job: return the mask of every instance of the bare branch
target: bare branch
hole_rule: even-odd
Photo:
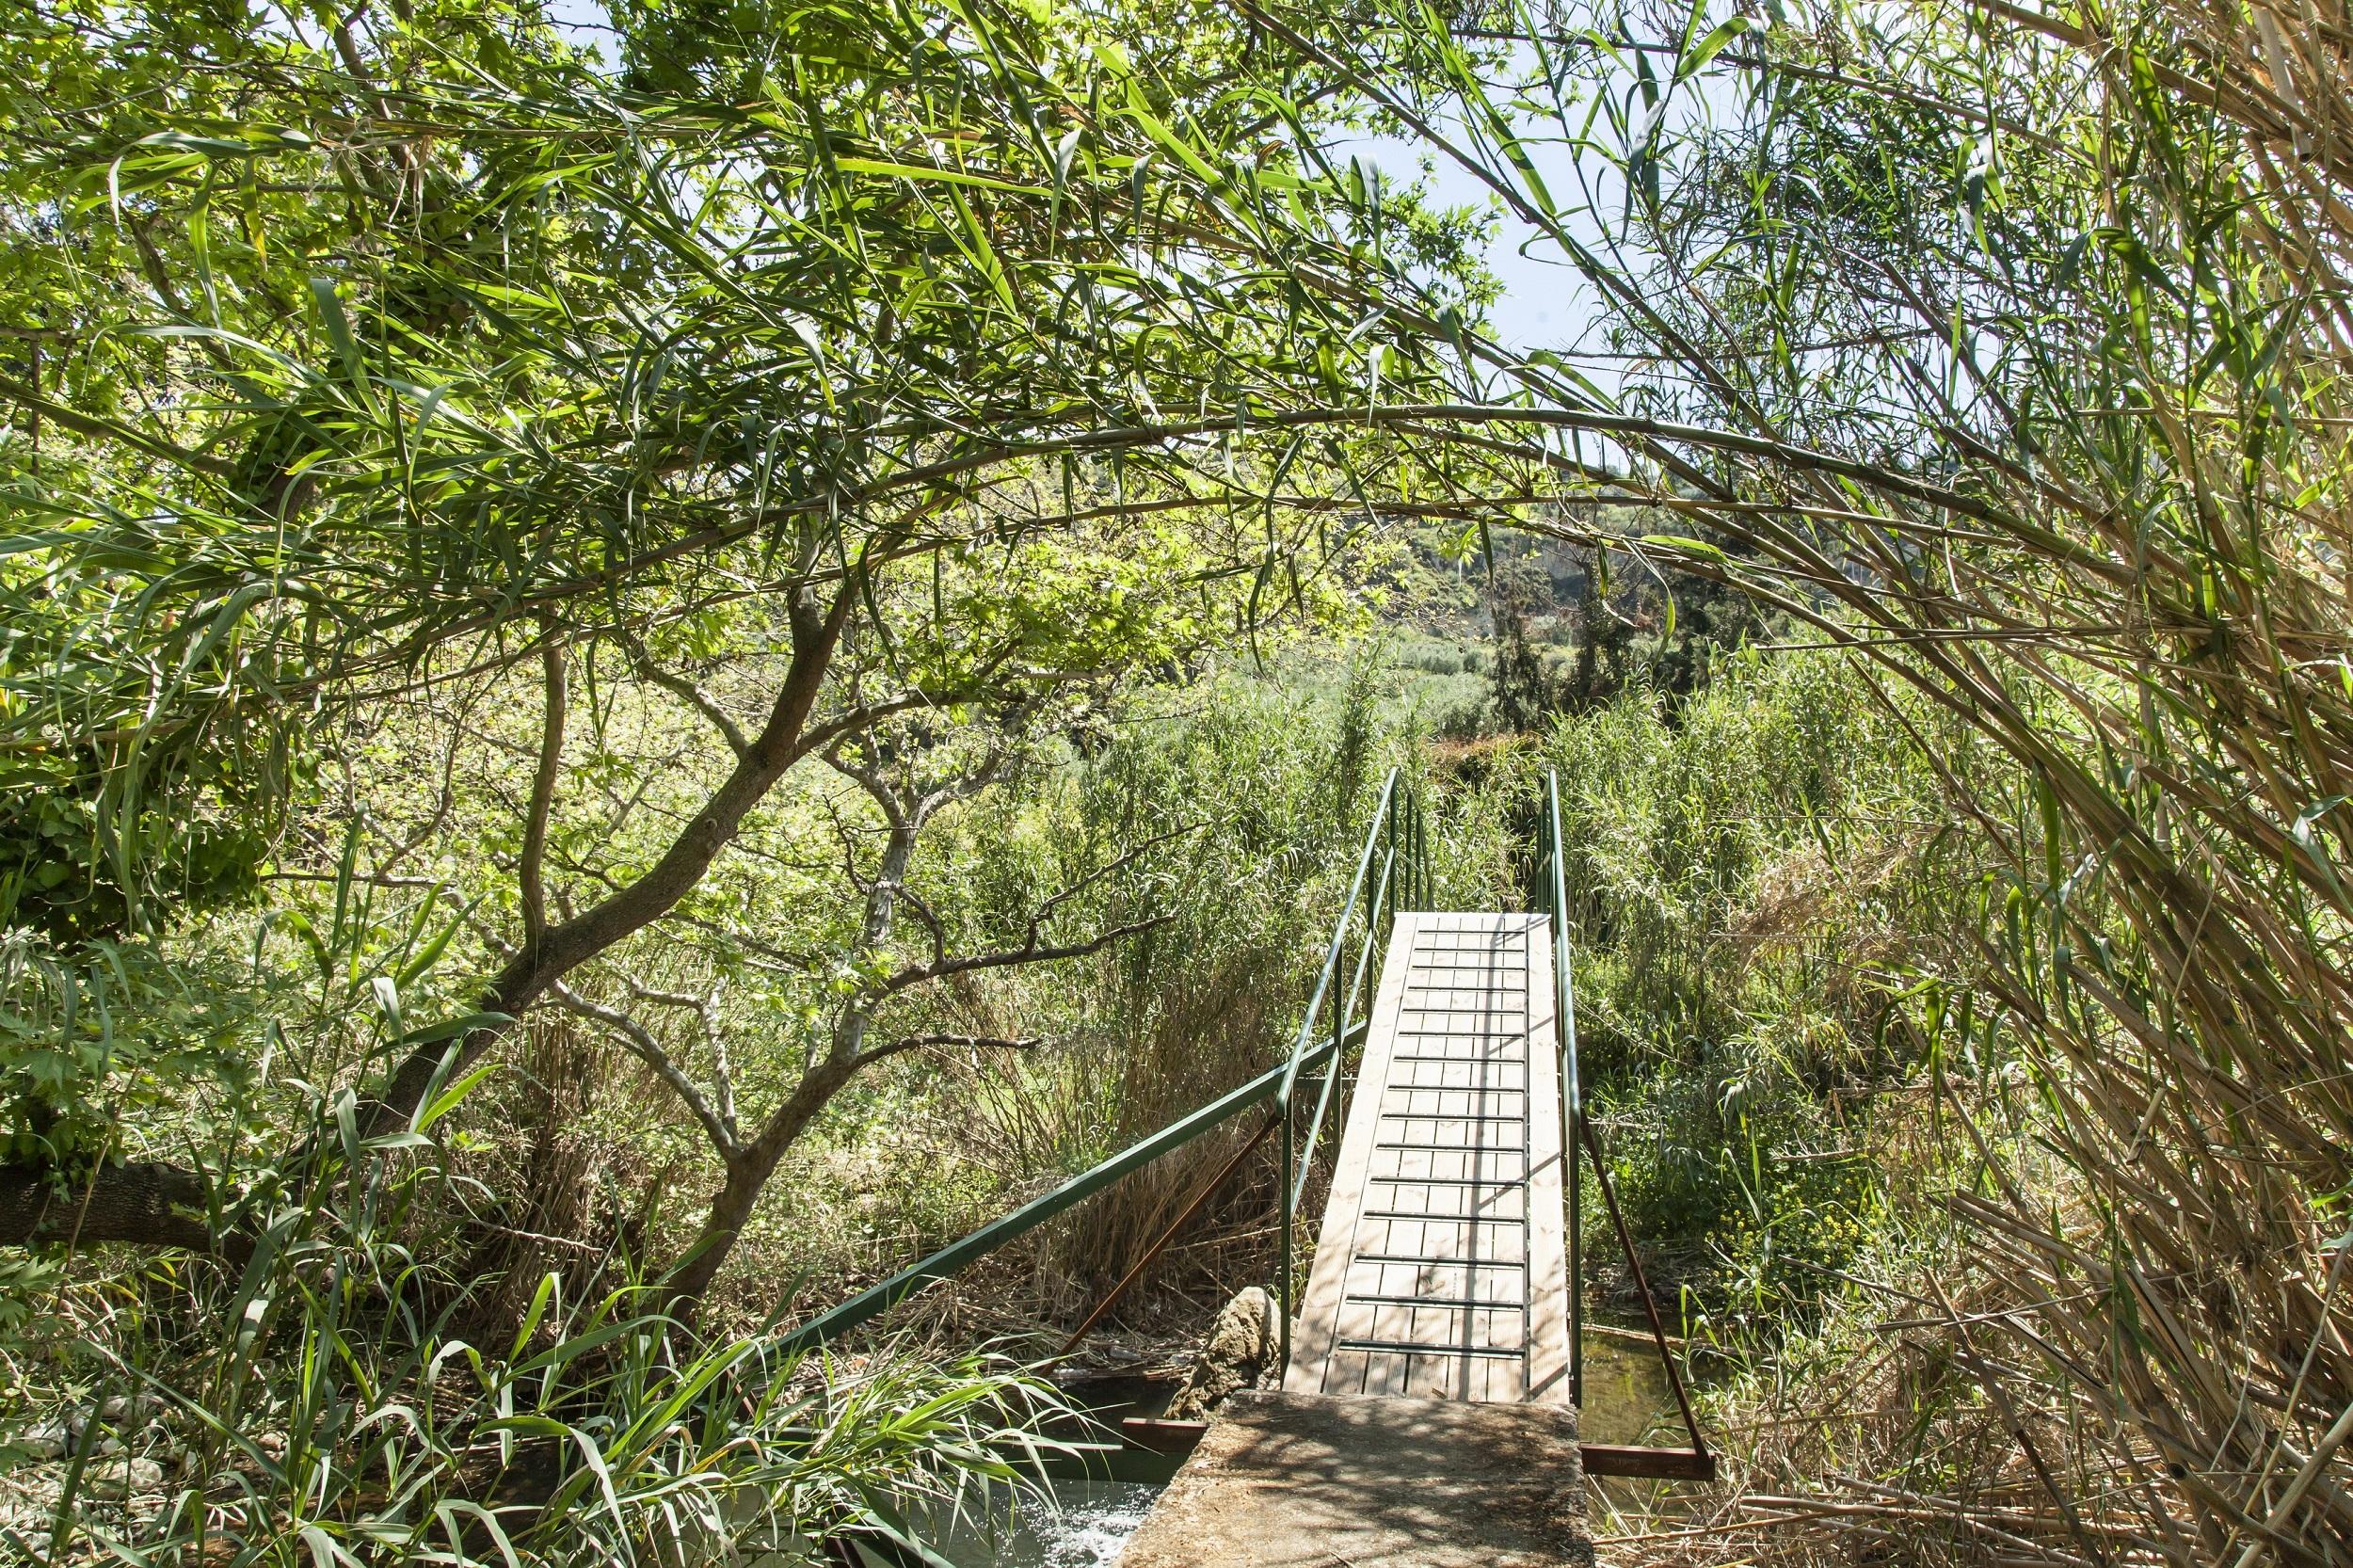
[[[837,771],[858,784],[874,802],[889,824],[885,846],[871,881],[860,881],[848,828],[835,816],[851,880],[866,893],[867,908],[856,950],[865,959],[882,954],[891,941],[907,872],[919,837],[928,818],[943,805],[982,789],[999,775],[1010,746],[1000,734],[983,762],[910,801],[902,786],[881,766],[849,760],[839,744],[825,751],[825,761]],[[853,1066],[872,1057],[862,1047],[876,1006],[890,994],[890,988],[869,984],[847,1000],[834,1028],[830,1052],[833,1062]],[[934,934],[935,964],[944,952],[937,920],[926,909],[921,916]]]
[[[518,871],[526,951],[536,949],[547,931],[544,866],[547,831],[552,798],[560,772],[568,706],[567,678],[562,646],[550,632],[541,648],[544,686],[544,716],[538,761],[527,814]]]
[[[731,1128],[738,1127],[737,1111],[732,1080],[732,1066],[724,1032],[719,1029],[715,1014],[718,992],[715,988],[700,1016],[712,1060],[712,1074],[718,1113],[724,1125]]]
[[[646,985],[634,980],[624,977],[624,983],[636,999],[663,1005],[680,1008],[703,1014],[708,1006],[708,999],[689,993],[668,991]]]
[[[749,751],[749,743],[739,725],[715,699],[684,676],[660,667],[635,635],[624,634],[624,643],[633,668],[641,678],[685,701],[718,730],[735,757],[743,759]]]
[[[655,1072],[681,1100],[702,1127],[723,1161],[734,1161],[743,1147],[731,1111],[714,1110],[693,1081],[641,1023],[625,1013],[584,997],[558,981],[548,985],[546,994],[568,1011],[604,1025],[617,1035],[625,1047]]]
[[[947,1047],[972,1049],[987,1048],[1023,1050],[1034,1049],[1045,1043],[1042,1036],[1003,1037],[948,1032],[931,1032],[906,1036],[866,1051],[856,1059],[857,1066],[862,1067],[881,1059],[913,1048]]]
[[[875,885],[859,871],[857,861],[857,833],[843,817],[835,801],[830,798],[821,798],[819,804],[832,825],[840,851],[844,877],[861,896],[872,897]],[[894,825],[889,831],[895,834],[899,829]]]
[[[955,974],[1083,956],[1096,952],[1121,938],[1165,923],[1175,917],[1166,914],[1113,927],[1084,942],[1041,947],[1034,938],[1019,949],[948,958],[932,964],[904,968],[883,982],[880,990],[888,995]]]
[[[832,719],[812,727],[806,734],[804,749],[810,752],[830,752],[850,737],[866,731],[884,719],[904,712],[984,700],[1001,692],[994,682],[1019,645],[1008,640],[960,685],[914,689],[890,699],[874,702],[857,702]],[[1059,672],[1030,672],[1029,679],[1042,680],[1064,679]]]
[[[847,761],[838,743],[825,750],[824,760],[841,776],[858,784],[879,808],[893,833],[910,829],[920,824],[920,818],[902,793],[876,767]],[[835,824],[847,843],[850,837],[847,827],[837,815]]]
[[[1044,923],[1061,904],[1134,861],[1152,849],[1176,839],[1203,830],[1210,824],[1197,823],[1174,829],[1144,840],[1103,865],[1091,871],[1047,899],[1032,912],[1028,928],[1030,941],[1033,945]]]
[[[918,709],[937,706],[944,701],[968,700],[967,696],[952,696],[918,692],[882,702],[856,705],[832,719],[812,728],[806,736],[806,750],[819,752],[829,751],[850,737],[864,731],[885,718]]]
[[[792,971],[806,970],[825,961],[827,954],[815,949],[789,950],[761,939],[730,923],[719,921],[683,910],[672,910],[666,918],[742,949],[742,954],[763,961],[756,967]],[[794,870],[822,870],[823,862],[783,861],[782,865]]]
[[[943,922],[923,898],[913,889],[903,888],[901,891],[902,900],[905,906],[912,910],[928,931],[935,960],[946,956],[947,936]]]
[[[732,1070],[726,1037],[718,1019],[718,1003],[726,985],[723,978],[706,994],[668,991],[648,986],[626,975],[622,981],[638,1000],[695,1012],[712,1060],[712,1077],[718,1116],[730,1129],[738,1126],[732,1083]]]

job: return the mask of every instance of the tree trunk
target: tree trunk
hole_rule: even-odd
[[[855,1076],[855,1063],[831,1057],[809,1071],[755,1140],[728,1160],[725,1180],[712,1201],[701,1233],[665,1277],[673,1314],[690,1321],[732,1250],[779,1161],[825,1105]]]
[[[91,1243],[122,1241],[180,1247],[201,1252],[216,1251],[216,1240],[204,1217],[209,1187],[199,1174],[160,1161],[102,1166],[61,1192],[49,1173],[18,1164],[0,1165],[0,1240],[29,1243]],[[218,1250],[232,1256],[250,1252],[249,1240],[227,1238]]]
[[[845,584],[822,616],[806,601],[793,610],[793,658],[764,728],[739,757],[737,765],[649,871],[619,891],[527,943],[487,987],[479,1008],[517,1020],[552,984],[664,915],[697,885],[716,856],[734,840],[744,818],[805,754],[804,736],[855,595]],[[360,1106],[361,1129],[372,1136],[389,1130],[416,1111],[451,1052],[445,1042],[418,1047],[395,1070],[378,1096]],[[511,1024],[474,1029],[458,1043],[449,1075],[462,1074],[504,1035]]]

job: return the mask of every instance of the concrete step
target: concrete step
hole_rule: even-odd
[[[1118,1568],[1589,1568],[1595,1559],[1585,1528],[1584,1484],[1574,1412],[1564,1406],[1245,1390],[1223,1403],[1200,1443],[1118,1560]]]

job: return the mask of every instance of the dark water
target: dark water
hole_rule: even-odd
[[[1656,1346],[1588,1334],[1585,1349],[1586,1407],[1583,1414],[1582,1436],[1594,1443],[1682,1447],[1689,1442]],[[1591,1478],[1588,1512],[1595,1533],[1606,1533],[1613,1518],[1673,1524],[1684,1518],[1692,1488],[1686,1482],[1622,1477]]]
[[[1583,1351],[1584,1403],[1580,1416],[1580,1437],[1589,1443],[1681,1446],[1689,1442],[1657,1347],[1588,1333]]]

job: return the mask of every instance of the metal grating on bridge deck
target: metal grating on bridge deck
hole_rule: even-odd
[[[1400,913],[1395,924],[1330,1195],[1285,1387],[1292,1392],[1399,1395],[1500,1402],[1564,1403],[1569,1400],[1565,1256],[1561,1207],[1561,1117],[1549,930],[1542,915]]]

